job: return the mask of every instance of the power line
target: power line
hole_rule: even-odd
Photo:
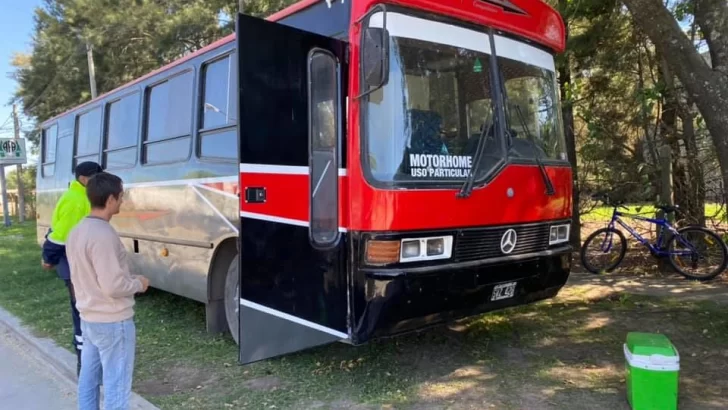
[[[54,76],[47,84],[43,90],[30,105],[26,107],[24,105],[24,110],[27,111],[36,105],[45,95],[54,81],[56,80],[61,72],[60,68],[64,68],[71,60],[75,55],[71,54],[68,58],[56,72]]]
[[[12,118],[12,114],[10,114],[8,118],[6,120],[1,126],[0,124],[0,128],[4,128],[9,122]]]

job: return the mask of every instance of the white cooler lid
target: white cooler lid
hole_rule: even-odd
[[[632,367],[646,370],[665,371],[679,371],[679,354],[675,347],[675,356],[666,356],[658,354],[648,355],[638,355],[630,352],[626,343],[623,346],[626,362]]]

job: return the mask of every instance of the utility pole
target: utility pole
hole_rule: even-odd
[[[8,228],[11,224],[8,207],[8,200],[6,187],[5,168],[4,164],[0,163],[0,187],[3,206],[4,226]]]
[[[21,164],[17,164],[16,167],[18,194],[18,213],[19,223],[23,223],[25,220],[25,204],[23,178],[23,168]],[[20,139],[20,127],[16,104],[13,104],[13,111],[12,111],[14,126],[14,137],[16,141]]]
[[[88,65],[89,77],[91,92],[92,99],[97,98],[97,92],[95,74],[95,70],[93,56],[93,47],[87,40],[86,45]]]

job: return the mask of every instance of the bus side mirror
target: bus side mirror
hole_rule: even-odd
[[[387,30],[376,27],[369,27],[364,30],[363,53],[362,63],[363,67],[364,84],[368,87],[373,87],[376,89],[386,84],[388,80],[389,68],[389,57],[388,52],[389,36]]]

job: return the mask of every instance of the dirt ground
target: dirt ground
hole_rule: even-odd
[[[386,409],[442,410],[452,409],[630,409],[626,401],[623,346],[628,331],[656,332],[666,334],[679,350],[681,361],[679,409],[728,409],[728,317],[724,314],[728,304],[728,287],[722,280],[709,284],[695,284],[677,276],[593,275],[576,272],[558,297],[552,300],[492,314],[449,326],[357,347],[336,345],[266,362],[264,370],[225,364],[224,371],[204,366],[179,365],[157,371],[154,376],[140,382],[138,391],[164,408],[337,409],[343,410]]]
[[[456,409],[630,409],[625,398],[624,359],[621,349],[627,332],[635,330],[667,334],[682,355],[679,403],[681,409],[727,409],[728,403],[728,330],[724,312],[728,304],[728,287],[721,283],[695,285],[677,277],[657,278],[638,278],[627,276],[598,277],[576,272],[559,297],[534,309],[524,309],[504,319],[502,328],[486,321],[459,328],[445,351],[426,343],[416,355],[415,371],[431,374],[417,389],[414,397],[402,406],[388,405],[357,406],[349,404],[322,408],[360,409],[367,408]],[[465,364],[457,351],[472,348],[463,338],[478,336],[487,340],[483,351],[475,354],[477,359]]]

